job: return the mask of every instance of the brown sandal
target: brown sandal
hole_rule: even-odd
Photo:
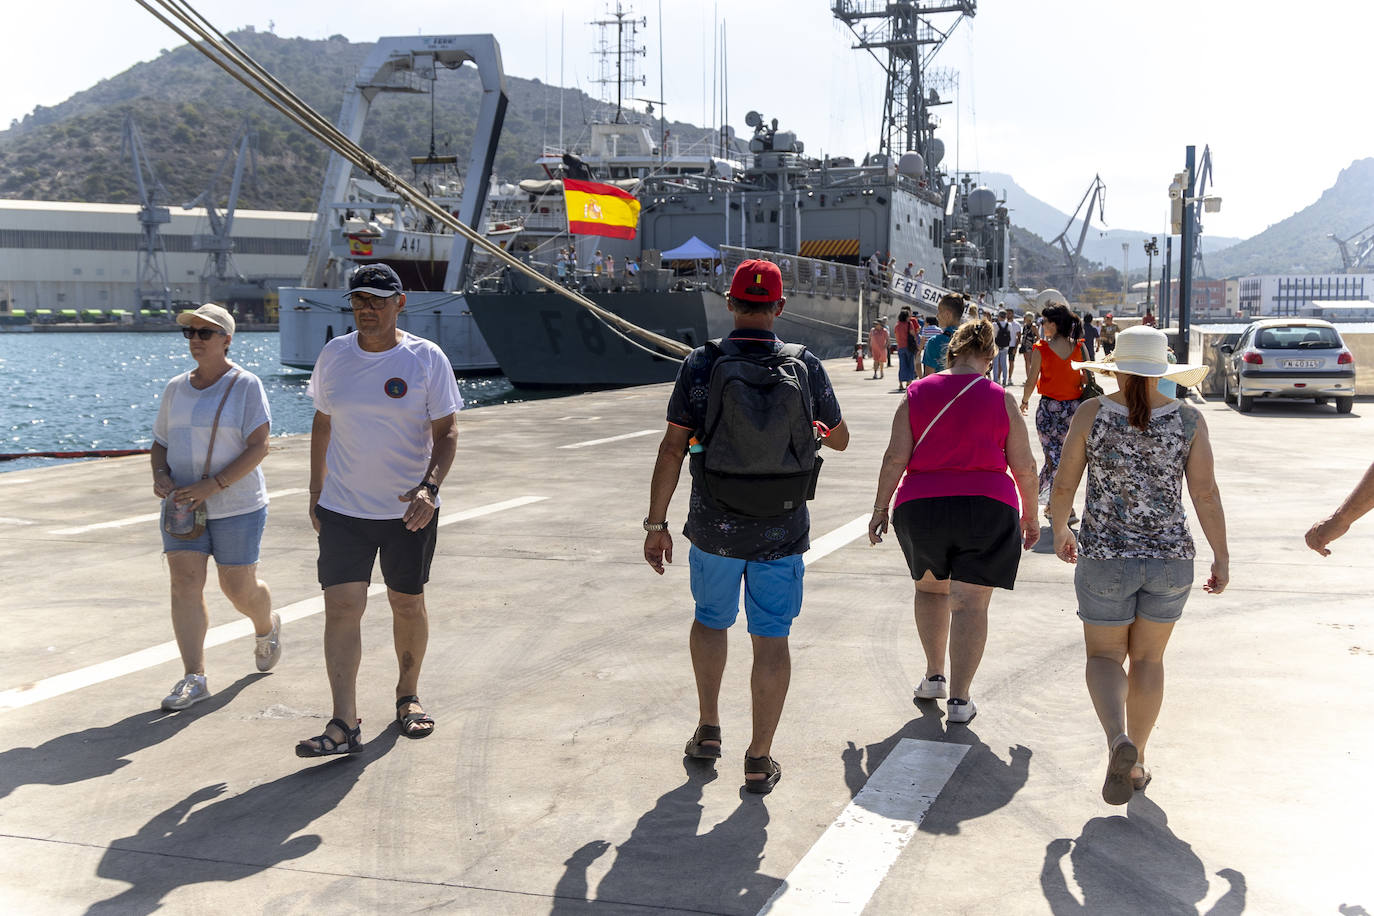
[[[781,766],[771,756],[753,757],[745,755],[745,787],[748,792],[755,794],[769,794],[781,778]],[[764,774],[764,779],[748,779],[749,774]]]
[[[721,747],[720,743],[722,735],[720,726],[703,724],[698,726],[692,737],[687,744],[684,752],[686,756],[701,759],[716,759],[721,757]],[[715,741],[713,745],[704,744],[705,741]]]
[[[1152,779],[1152,774],[1150,768],[1146,765],[1137,763],[1133,768],[1132,773],[1136,770],[1141,771],[1142,775],[1138,777],[1132,775],[1132,783],[1134,791],[1144,791]]]

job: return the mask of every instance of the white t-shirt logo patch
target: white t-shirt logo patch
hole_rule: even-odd
[[[404,397],[407,392],[408,387],[404,379],[398,377],[394,377],[387,380],[384,385],[385,392],[390,398],[397,399]]]

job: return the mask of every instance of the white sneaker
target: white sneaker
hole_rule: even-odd
[[[162,709],[169,711],[176,711],[183,710],[210,697],[206,676],[197,674],[188,674],[176,683],[168,696],[164,698],[161,704]]]
[[[923,678],[914,690],[913,700],[946,698],[947,694],[947,686],[946,677],[938,674]]]
[[[257,670],[263,672],[270,670],[279,661],[281,653],[280,632],[281,621],[279,615],[275,612],[271,612],[272,627],[268,635],[255,637],[255,658]]]
[[[976,704],[971,700],[962,701],[951,699],[946,706],[947,719],[949,723],[962,724],[970,722],[977,714]]]

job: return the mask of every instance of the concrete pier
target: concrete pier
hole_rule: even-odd
[[[168,587],[146,457],[116,459],[0,474],[0,757],[0,911],[7,913],[760,913],[1364,913],[1374,909],[1369,839],[1374,803],[1366,787],[1374,742],[1374,629],[1369,574],[1374,518],[1367,519],[1322,558],[1304,548],[1302,533],[1352,488],[1372,456],[1374,406],[1362,400],[1348,417],[1307,403],[1261,405],[1245,416],[1216,401],[1201,406],[1212,432],[1230,532],[1233,584],[1221,597],[1195,591],[1168,650],[1165,705],[1148,752],[1155,782],[1123,809],[1100,800],[1106,746],[1083,685],[1083,650],[1069,567],[1053,557],[1048,536],[1024,558],[1015,591],[994,594],[988,647],[972,691],[980,712],[970,726],[946,725],[941,704],[910,701],[923,666],[911,615],[911,585],[894,538],[871,548],[863,535],[896,397],[894,367],[882,383],[842,359],[828,363],[854,437],[848,452],[828,455],[814,516],[804,609],[792,632],[793,683],[774,751],[785,776],[767,798],[740,792],[748,727],[749,640],[737,626],[723,697],[724,758],[714,767],[682,758],[697,712],[686,639],[691,616],[685,542],[686,472],[670,512],[677,561],[661,579],[643,563],[641,524],[668,385],[479,409],[461,414],[458,458],[443,492],[442,527],[428,598],[432,634],[420,690],[438,730],[423,742],[399,738],[392,722],[396,665],[384,595],[374,595],[365,621],[360,693],[366,752],[351,758],[302,762],[291,751],[297,739],[319,733],[329,714],[314,536],[306,517],[308,438],[277,439],[264,466],[272,501],[261,570],[285,619],[283,659],[269,675],[254,671],[250,629],[210,582],[209,701],[176,715],[157,706],[181,672],[168,617]],[[1198,531],[1200,585],[1211,555]]]

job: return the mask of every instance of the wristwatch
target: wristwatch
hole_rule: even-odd
[[[643,527],[646,532],[662,532],[668,530],[668,522],[666,519],[662,522],[658,523],[651,523],[646,515],[643,522]]]
[[[428,481],[423,481],[417,486],[419,487],[428,490],[432,497],[437,497],[439,489],[439,485]]]

